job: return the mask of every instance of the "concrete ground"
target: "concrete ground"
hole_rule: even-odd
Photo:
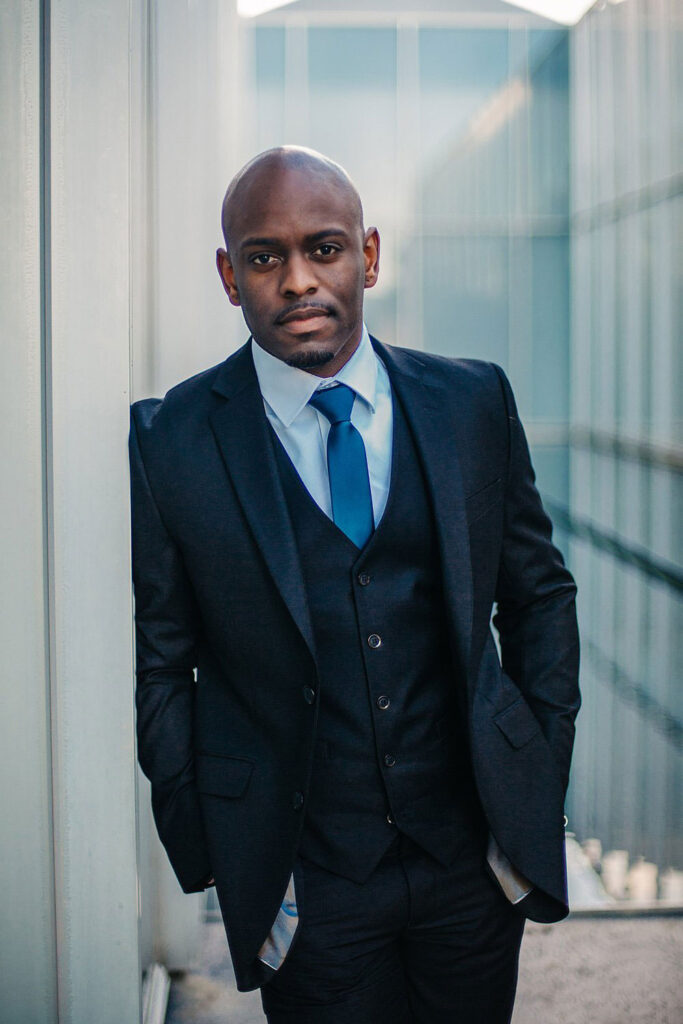
[[[573,918],[556,925],[527,924],[522,949],[519,986],[513,1024],[683,1024],[683,918],[674,916],[618,919]],[[197,971],[174,977],[166,1024],[264,1024],[259,994],[236,992],[222,924],[207,924]]]

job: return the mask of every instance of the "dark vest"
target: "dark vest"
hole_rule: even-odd
[[[444,864],[452,861],[476,818],[474,788],[457,701],[455,672],[449,649],[437,544],[431,508],[421,466],[405,416],[394,393],[394,427],[391,484],[385,513],[362,552],[316,506],[273,431],[274,448],[298,546],[317,648],[319,677],[317,739],[300,855],[356,882],[365,881],[396,837],[398,829]]]

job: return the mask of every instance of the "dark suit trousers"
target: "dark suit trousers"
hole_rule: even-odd
[[[294,872],[301,918],[297,935],[284,964],[260,992],[269,1024],[508,1024],[512,1013],[524,916],[507,901],[485,866],[484,839],[469,837],[452,866],[445,868],[409,840],[400,836],[365,884],[358,884],[300,859]]]

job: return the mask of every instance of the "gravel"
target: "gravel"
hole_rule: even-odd
[[[683,918],[674,916],[618,919],[573,918],[556,925],[527,924],[520,963],[520,978],[513,1024],[683,1024]],[[166,1024],[264,1024],[259,993],[238,993],[235,988],[222,924],[207,924],[196,971],[174,975]]]

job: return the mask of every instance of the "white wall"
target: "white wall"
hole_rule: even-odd
[[[220,209],[227,183],[242,162],[235,143],[242,102],[234,4],[211,0],[198,4],[190,0],[166,0],[162,3],[136,4],[132,38],[133,81],[131,138],[132,336],[132,398],[161,395],[181,380],[222,360],[248,336],[241,317],[229,304],[215,269],[215,249],[221,244]],[[205,897],[201,894],[187,897],[179,888],[153,826],[148,782],[139,776],[139,861],[142,917],[141,944],[143,966],[155,959],[171,969],[188,968],[198,952]]]
[[[56,958],[51,813],[50,701],[47,644],[45,537],[45,488],[43,458],[43,403],[41,333],[40,198],[40,27],[38,2],[0,5],[0,150],[3,155],[3,173],[0,179],[0,221],[3,237],[0,249],[0,384],[2,480],[0,491],[0,639],[3,663],[0,710],[0,887],[3,895],[0,930],[0,1001],[3,1019],[10,1023],[56,1020]]]
[[[16,1],[0,6],[0,129],[4,172],[0,206],[3,240],[0,275],[2,438],[3,456],[0,625],[4,667],[0,729],[3,906],[0,929],[0,1003],[6,1024],[119,1024],[138,1020],[140,1012],[130,576],[127,454],[130,354],[130,6],[127,0],[85,4],[72,0],[33,3]]]
[[[234,144],[239,70],[234,4],[185,0],[108,0],[83,5],[75,0],[12,0],[0,6],[0,143],[3,154],[0,269],[2,445],[0,632],[5,667],[0,718],[0,873],[4,900],[0,922],[0,1003],[6,1024],[128,1024],[140,1018],[140,971],[155,957],[171,967],[187,967],[197,950],[202,899],[183,897],[152,829],[147,783],[136,793],[127,439],[132,377],[135,397],[163,392],[178,380],[224,358],[245,336],[244,326],[223,295],[214,267],[222,194],[240,161]]]
[[[215,250],[221,244],[220,210],[227,183],[243,161],[236,142],[245,99],[241,87],[241,57],[237,43],[235,3],[222,0],[165,0],[152,4],[148,22],[139,25],[136,47],[142,72],[147,78],[146,93],[134,112],[132,229],[135,246],[136,271],[133,280],[133,398],[162,394],[176,383],[226,358],[248,335],[240,314],[229,305],[215,269]]]

